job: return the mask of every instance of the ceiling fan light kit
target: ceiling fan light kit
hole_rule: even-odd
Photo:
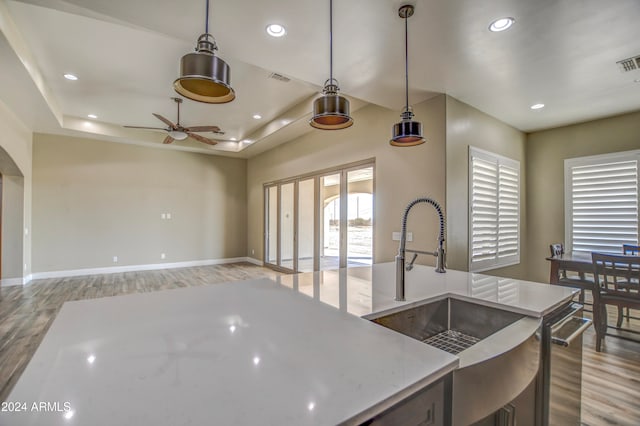
[[[349,100],[339,94],[339,90],[338,81],[333,78],[333,11],[333,0],[330,0],[330,78],[325,81],[322,96],[314,100],[313,105],[313,115],[309,122],[312,127],[324,130],[335,130],[347,128],[353,125],[353,120],[350,116],[350,109]]]
[[[208,30],[209,24],[209,0],[206,0],[206,14],[205,33],[198,38],[195,52],[186,54],[181,58],[180,67],[180,77],[174,81],[174,88],[177,93],[189,99],[205,103],[218,104],[232,102],[235,98],[235,93],[230,83],[230,67],[225,61],[214,55],[217,48],[215,40]]]
[[[414,115],[412,110],[409,106],[408,95],[408,18],[412,16],[414,12],[414,6],[410,5],[403,5],[398,12],[399,16],[405,20],[405,106],[401,116],[402,120],[394,125],[392,129],[392,137],[389,143],[393,146],[406,147],[419,145],[425,142],[422,132],[422,123],[413,120]]]
[[[182,131],[172,130],[168,132],[168,135],[172,137],[174,139],[180,141],[186,139],[188,136],[188,134]]]

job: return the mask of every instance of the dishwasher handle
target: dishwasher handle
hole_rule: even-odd
[[[570,346],[571,342],[585,331],[592,323],[591,319],[573,316],[552,327],[551,342],[554,344],[566,347]]]

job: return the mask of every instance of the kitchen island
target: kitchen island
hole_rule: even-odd
[[[450,297],[508,309],[538,319],[568,301],[576,291],[566,288],[454,271],[436,275],[432,268],[419,266],[407,275],[407,302],[394,302],[394,264],[380,264],[375,266],[279,277],[276,281],[261,279],[196,288],[65,303],[7,402],[25,403],[26,410],[1,413],[0,424],[22,425],[181,424],[261,424],[286,425],[358,423],[376,415],[419,390],[442,379],[460,365],[460,358],[360,318],[401,309],[419,301]],[[33,410],[33,403],[49,402],[49,409]]]

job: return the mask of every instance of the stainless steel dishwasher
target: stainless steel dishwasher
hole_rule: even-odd
[[[576,303],[572,303],[565,307],[561,308],[544,318],[541,333],[541,368],[539,372],[538,388],[537,419],[536,424],[544,426],[553,425],[573,426],[581,424],[582,347],[583,341],[582,334],[592,324],[591,320],[583,317],[583,305]]]

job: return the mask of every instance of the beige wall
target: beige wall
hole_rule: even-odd
[[[640,149],[640,112],[628,114],[529,134],[526,150],[527,164],[529,175],[527,190],[529,238],[528,242],[529,262],[529,274],[532,280],[548,282],[549,274],[549,263],[543,259],[549,255],[549,244],[564,241],[564,160],[569,158]]]
[[[32,133],[0,100],[0,173],[4,174],[3,181],[4,187],[2,204],[2,279],[8,279],[21,278],[31,273],[31,205],[32,173]]]
[[[33,167],[33,268],[36,272],[216,259],[244,256],[246,252],[246,160],[134,146],[87,139],[38,134],[34,138]],[[170,213],[173,219],[161,220],[161,213]],[[112,261],[112,256],[119,256],[118,264]],[[166,260],[161,260],[160,253],[166,253]]]
[[[24,219],[24,178],[19,176],[2,176],[2,277],[6,279],[18,278],[23,277],[23,261],[24,239],[23,223]]]
[[[487,274],[526,279],[526,262],[528,258],[526,248],[527,231],[525,227],[527,220],[525,189],[526,185],[525,148],[526,134],[476,109],[449,96],[446,96],[446,155],[447,169],[446,173],[447,223],[447,263],[449,268],[468,271],[468,209],[468,148],[472,146],[520,161],[521,169],[521,259],[520,264],[484,272]]]
[[[250,159],[248,163],[247,185],[248,197],[248,254],[262,261],[264,228],[263,217],[263,184],[268,182],[375,157],[375,207],[374,262],[392,261],[397,251],[398,243],[392,240],[392,231],[399,231],[402,213],[408,202],[419,196],[430,196],[445,205],[445,96],[441,95],[414,107],[417,121],[422,122],[427,143],[413,148],[394,148],[389,145],[392,125],[399,120],[399,111],[393,111],[372,105],[363,108],[353,114],[355,123],[351,128],[339,131],[327,131],[315,130],[304,136]],[[408,230],[414,233],[414,248],[436,249],[438,224],[436,212],[428,206],[419,206],[411,213]],[[433,260],[421,256],[420,261],[433,264]]]

